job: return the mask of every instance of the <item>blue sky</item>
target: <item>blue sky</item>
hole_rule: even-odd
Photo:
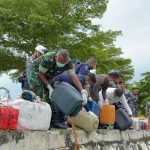
[[[134,66],[135,72],[134,81],[136,80],[137,82],[141,78],[140,74],[147,71],[150,71],[150,54],[149,56],[150,47],[150,0],[110,0],[108,4],[107,10],[104,15],[100,23],[102,26],[103,30],[105,30],[110,29],[115,31],[117,30],[121,30],[123,34],[123,36],[118,37],[116,43],[115,43],[117,47],[121,47],[124,53],[123,56],[124,58],[128,58],[132,59],[132,65]]]
[[[11,99],[13,99],[13,100],[17,98],[18,98],[21,93],[21,84],[20,83],[16,83],[12,82],[12,81],[9,77],[8,75],[4,74],[1,76],[0,77],[0,87],[4,87],[8,89],[9,90]],[[0,95],[3,95],[4,94],[4,90],[1,90],[0,93]]]

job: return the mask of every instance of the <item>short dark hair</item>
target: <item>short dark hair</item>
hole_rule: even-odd
[[[123,94],[123,90],[119,88],[118,87],[115,91],[116,96],[121,97]]]
[[[119,84],[124,83],[126,82],[124,81],[120,81]]]
[[[133,89],[135,89],[139,90],[141,89],[137,87],[133,87]]]
[[[113,71],[108,74],[108,75],[116,78],[122,77],[121,73],[117,71]]]
[[[90,57],[87,61],[87,62],[92,61],[92,62],[96,62],[97,60],[95,56]]]
[[[94,73],[90,73],[89,72],[88,77],[92,82],[96,83],[96,77]]]
[[[132,89],[134,90],[138,90],[140,95],[141,92],[141,89],[137,87],[133,87]]]
[[[72,63],[75,64],[80,64],[81,63],[78,59],[74,58],[73,60],[72,58]]]

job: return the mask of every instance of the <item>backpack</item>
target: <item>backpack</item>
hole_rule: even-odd
[[[29,90],[23,90],[22,95],[21,93],[21,98],[25,100],[33,102],[33,101],[37,99],[37,97],[34,92],[33,92]]]

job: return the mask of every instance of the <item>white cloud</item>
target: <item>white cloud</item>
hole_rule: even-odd
[[[121,47],[124,53],[123,57],[131,58],[135,69],[135,79],[139,79],[139,74],[144,72],[146,71],[150,71],[150,67],[149,63],[150,63],[149,59],[150,43],[149,45],[150,33],[150,11],[149,7],[150,5],[150,1],[146,0],[110,0],[108,6],[107,10],[103,17],[101,22],[102,26],[105,30],[107,29],[116,30],[120,30],[123,32],[123,36],[117,38],[116,45],[116,46]]]

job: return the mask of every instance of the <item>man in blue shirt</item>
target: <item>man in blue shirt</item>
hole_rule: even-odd
[[[91,73],[85,76],[80,74],[76,75],[81,84],[85,89],[89,88],[94,85],[95,82],[96,84],[96,79],[95,74]],[[72,81],[70,77],[67,73],[68,72],[65,72],[55,77],[55,82],[57,83],[62,82],[66,82],[70,84],[76,88],[76,87]]]
[[[75,68],[75,72],[76,74],[87,75],[91,72],[89,71],[93,69],[97,66],[96,65],[97,62],[95,57],[90,57],[92,58],[89,58],[86,62],[79,65]]]
[[[96,82],[96,78],[95,74],[91,73],[85,76],[80,74],[76,75],[81,84],[88,92],[89,94],[89,88],[93,86]],[[65,72],[55,77],[55,84],[59,84],[61,82],[66,82],[70,84],[76,88],[76,87],[72,81],[70,77],[67,73],[68,72]],[[89,105],[87,104],[83,107],[88,111],[90,111]]]

